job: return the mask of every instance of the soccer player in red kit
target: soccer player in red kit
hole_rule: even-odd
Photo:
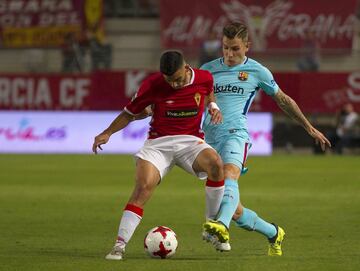
[[[213,78],[209,72],[191,68],[185,61],[182,54],[177,51],[168,51],[162,54],[160,61],[160,72],[156,73],[143,81],[137,93],[132,101],[128,103],[120,115],[102,133],[95,137],[92,149],[95,154],[102,144],[107,143],[111,135],[127,126],[132,121],[141,118],[149,113],[148,109],[151,105],[152,118],[150,125],[149,136],[141,150],[136,155],[136,181],[134,190],[124,210],[120,223],[116,242],[112,250],[105,258],[112,260],[122,260],[126,246],[142,218],[144,205],[150,198],[156,186],[171,168],[175,165],[200,178],[207,178],[206,187],[206,207],[207,217],[218,212],[224,189],[222,162],[217,152],[203,140],[203,133],[200,127],[203,113],[206,105],[212,117],[213,123],[219,123],[223,120],[221,114],[214,100],[213,91]]]

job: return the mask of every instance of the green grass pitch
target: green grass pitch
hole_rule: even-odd
[[[201,240],[201,226],[204,221],[204,183],[176,168],[165,178],[145,208],[143,219],[127,248],[126,259],[122,261],[105,261],[104,256],[112,247],[121,214],[133,186],[134,166],[132,156],[108,155],[0,155],[0,270],[44,270],[48,271],[81,270],[182,270],[278,270],[358,270],[360,263],[360,158],[355,156],[315,156],[277,155],[270,157],[250,157],[248,163],[250,170],[240,181],[241,199],[244,205],[254,210],[263,218],[280,225],[286,230],[286,238],[283,247],[284,253],[283,257],[267,257],[267,240],[257,233],[244,231],[232,225],[230,232],[231,236],[232,251],[228,253],[219,253]],[[149,259],[143,249],[143,239],[148,229],[158,225],[168,225],[178,234],[179,249],[173,258],[166,260]]]

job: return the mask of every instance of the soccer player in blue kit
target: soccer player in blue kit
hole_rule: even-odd
[[[223,123],[215,125],[211,121],[210,115],[206,114],[203,126],[206,142],[218,151],[224,163],[225,185],[223,197],[219,213],[207,215],[208,220],[204,225],[203,239],[212,242],[216,249],[222,251],[227,251],[231,249],[229,242],[229,226],[232,219],[237,226],[247,230],[259,232],[269,240],[268,255],[273,256],[282,256],[281,245],[285,235],[284,230],[275,224],[271,224],[259,217],[256,212],[245,207],[241,204],[237,180],[246,169],[244,165],[251,145],[247,127],[247,114],[256,95],[261,89],[268,95],[272,97],[280,108],[294,120],[300,124],[321,146],[324,151],[326,146],[331,147],[329,140],[308,121],[294,100],[284,93],[278,86],[269,70],[261,64],[246,56],[249,49],[248,29],[244,24],[237,22],[232,22],[223,27],[223,57],[204,64],[201,69],[210,71],[214,78],[214,91],[217,103],[223,115]]]

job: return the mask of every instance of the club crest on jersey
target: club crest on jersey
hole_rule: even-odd
[[[238,77],[239,80],[242,81],[246,81],[248,78],[248,73],[244,72],[239,72]]]
[[[200,105],[201,97],[200,93],[195,93],[194,98],[197,105],[198,107]]]

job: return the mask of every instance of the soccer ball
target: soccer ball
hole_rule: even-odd
[[[175,232],[169,228],[164,226],[158,226],[151,229],[146,235],[144,241],[144,246],[145,250],[151,257],[155,258],[159,258],[163,259],[168,258],[175,254],[178,244],[177,238]]]

